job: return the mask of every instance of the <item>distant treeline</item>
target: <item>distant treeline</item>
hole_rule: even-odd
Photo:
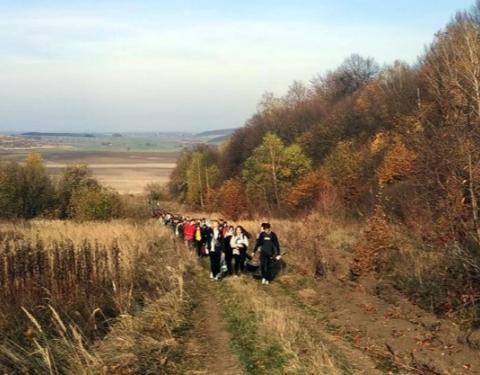
[[[20,134],[23,136],[32,137],[81,137],[92,138],[96,136],[94,134],[82,133],[65,133],[45,132],[26,132],[28,133],[24,133]]]
[[[227,136],[235,132],[237,129],[233,128],[231,129],[222,129],[206,131],[196,134],[196,136],[201,137],[223,136]]]
[[[102,185],[93,177],[91,172],[86,165],[68,165],[59,178],[53,179],[48,173],[40,154],[32,151],[27,157],[24,163],[8,162],[0,162],[0,219],[30,219],[39,217],[57,219],[72,219],[80,221],[106,220],[129,217],[136,218],[150,218],[151,212],[146,198],[159,199],[162,193],[159,186],[150,185],[147,192],[149,196],[135,198],[120,196],[117,192]]]

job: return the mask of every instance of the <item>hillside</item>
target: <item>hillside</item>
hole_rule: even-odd
[[[426,312],[406,299],[386,280],[364,279],[353,281],[349,269],[354,257],[352,250],[358,241],[359,227],[355,224],[334,222],[314,215],[299,223],[275,219],[272,224],[281,241],[284,255],[277,276],[271,286],[260,285],[257,273],[247,273],[239,277],[226,277],[220,282],[210,282],[208,275],[208,258],[197,260],[194,252],[172,236],[171,229],[155,221],[134,224],[123,221],[85,224],[49,221],[37,221],[28,225],[3,225],[0,234],[0,247],[14,252],[7,258],[2,258],[6,267],[0,274],[2,282],[2,317],[3,337],[11,338],[0,347],[0,369],[6,373],[15,373],[21,369],[30,373],[47,373],[55,367],[59,373],[71,374],[80,371],[145,374],[280,374],[293,373],[320,374],[474,374],[480,369],[478,354],[479,337],[475,334],[465,335],[457,325]],[[301,245],[309,228],[314,225],[321,228],[311,246]],[[254,234],[259,222],[241,221],[243,226]],[[49,308],[43,309],[40,301],[45,297],[45,287],[49,290]],[[49,350],[48,360],[39,350]],[[22,250],[28,241],[33,248]],[[27,332],[25,339],[20,332]]]
[[[479,319],[480,239],[479,205],[480,193],[480,69],[480,3],[471,9],[460,13],[434,36],[433,41],[413,66],[399,60],[389,66],[381,66],[372,58],[352,54],[337,68],[315,77],[307,84],[294,81],[285,96],[264,95],[259,103],[257,112],[220,147],[199,147],[181,155],[169,183],[170,195],[193,210],[217,212],[231,218],[265,217],[290,219],[294,228],[297,222],[306,223],[306,215],[315,214],[344,226],[344,221],[359,225],[347,264],[334,260],[334,267],[343,266],[343,275],[362,284],[351,284],[352,288],[373,288],[367,295],[345,294],[350,284],[346,283],[343,297],[354,302],[354,306],[339,305],[347,313],[334,322],[342,331],[357,325],[349,320],[349,316],[361,316],[360,305],[373,316],[395,314],[400,319],[417,314],[441,321],[443,326],[457,326],[459,330],[439,338],[436,329],[417,340],[433,350],[434,341],[447,350],[458,341],[479,348],[470,338],[478,336]],[[304,264],[321,268],[317,271],[323,276],[324,266],[316,262],[330,249],[321,248],[321,222],[308,222],[312,231],[303,234],[305,239],[294,251],[303,253],[304,246],[315,245],[303,260]],[[368,331],[372,343],[378,334],[381,346],[397,358],[398,349],[391,345],[374,319],[369,323],[355,329]],[[402,329],[382,323],[409,343],[414,339],[405,333],[417,330],[406,323],[399,323]],[[421,373],[448,373],[446,363],[436,372],[427,360]],[[382,306],[375,294],[395,297],[394,306]],[[322,301],[335,309],[334,293]],[[417,350],[411,353],[404,356],[417,359]],[[396,313],[383,309],[395,307],[400,308]]]
[[[231,128],[227,129],[209,130],[199,133],[195,134],[196,136],[201,138],[206,137],[212,137],[227,136],[232,134],[235,132],[236,128]]]
[[[87,5],[89,9],[74,4],[8,8],[8,15],[18,14],[18,31],[10,21],[11,33],[28,52],[7,57],[7,73],[18,67],[26,69],[19,82],[7,81],[6,124],[44,123],[105,124],[110,131],[94,133],[44,132],[0,136],[0,375],[469,375],[480,374],[480,0],[473,7],[457,14],[436,34],[418,58],[381,65],[374,58],[353,53],[335,68],[312,77],[307,83],[293,81],[283,96],[266,92],[242,127],[182,133],[181,129],[210,124],[216,128],[236,123],[239,112],[252,107],[248,96],[262,84],[277,86],[294,71],[301,77],[322,52],[329,61],[337,61],[336,50],[317,48],[325,26],[343,43],[345,26],[364,37],[364,45],[385,48],[378,36],[396,51],[406,51],[397,39],[409,44],[415,32],[423,35],[445,4],[411,3],[405,15],[384,1],[386,10],[399,14],[398,32],[382,6],[374,11],[367,4],[314,2],[277,5],[241,2],[220,11],[223,1],[197,6],[192,2],[176,11],[177,4],[162,4],[149,14],[153,3]],[[176,131],[153,131],[158,124],[175,124]],[[369,17],[361,24],[337,14],[351,15]],[[316,17],[326,13],[333,26],[318,23]],[[14,108],[25,108],[12,123]],[[138,129],[124,134],[120,128]]]

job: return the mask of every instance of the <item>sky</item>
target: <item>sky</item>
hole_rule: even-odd
[[[314,76],[335,68],[348,56],[354,53],[375,58],[380,64],[387,64],[399,59],[413,64],[432,40],[434,33],[445,26],[457,10],[469,9],[474,0],[244,0],[240,1],[214,0],[201,1],[125,0],[34,0],[11,1],[0,0],[0,131],[65,131],[78,132],[169,131],[198,131],[241,126],[255,111],[259,100],[265,91],[283,95],[294,79],[308,83]]]

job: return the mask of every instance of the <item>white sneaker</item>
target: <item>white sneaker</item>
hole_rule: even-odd
[[[210,279],[213,279],[214,278],[213,273],[210,273]]]
[[[269,285],[270,283],[267,279],[265,282],[265,285]]]
[[[266,279],[264,278],[262,278],[262,284],[265,284],[266,283]]]
[[[217,281],[218,281],[220,280],[220,276],[218,275],[216,276],[215,276],[214,280]]]

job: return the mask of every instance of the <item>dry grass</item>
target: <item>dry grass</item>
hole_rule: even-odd
[[[282,250],[289,267],[293,267],[296,271],[305,276],[316,277],[325,277],[330,272],[346,275],[349,271],[345,261],[339,262],[337,257],[349,254],[360,230],[360,223],[347,223],[323,216],[315,214],[297,220],[271,220],[259,218],[255,221],[242,221],[238,223],[242,225],[253,235],[251,247],[254,245],[255,237],[259,230],[262,222],[269,221],[272,225],[272,230],[278,235]],[[339,253],[338,249],[346,250]]]
[[[326,346],[305,327],[305,316],[292,306],[269,294],[263,287],[256,284],[246,283],[236,279],[227,279],[226,282],[232,293],[238,296],[249,296],[238,299],[239,303],[245,311],[254,311],[256,319],[258,332],[264,342],[268,344],[273,340],[278,344],[286,356],[286,362],[281,373],[288,374],[319,374],[332,375],[345,373],[344,369],[338,366],[338,358],[334,357]]]
[[[127,343],[129,337],[137,353],[143,348],[163,348],[159,343],[165,343],[172,338],[172,330],[183,317],[179,312],[187,299],[183,291],[183,277],[186,265],[191,261],[190,255],[173,247],[167,231],[153,222],[138,224],[123,222],[80,224],[56,221],[36,221],[19,224],[5,223],[0,233],[0,271],[2,303],[1,310],[2,339],[0,345],[0,370],[6,373],[59,374],[110,373],[111,368],[133,368],[144,362],[140,353],[134,362],[131,357],[136,352],[116,343]],[[90,344],[108,333],[108,339],[98,349],[98,353],[91,350]]]

